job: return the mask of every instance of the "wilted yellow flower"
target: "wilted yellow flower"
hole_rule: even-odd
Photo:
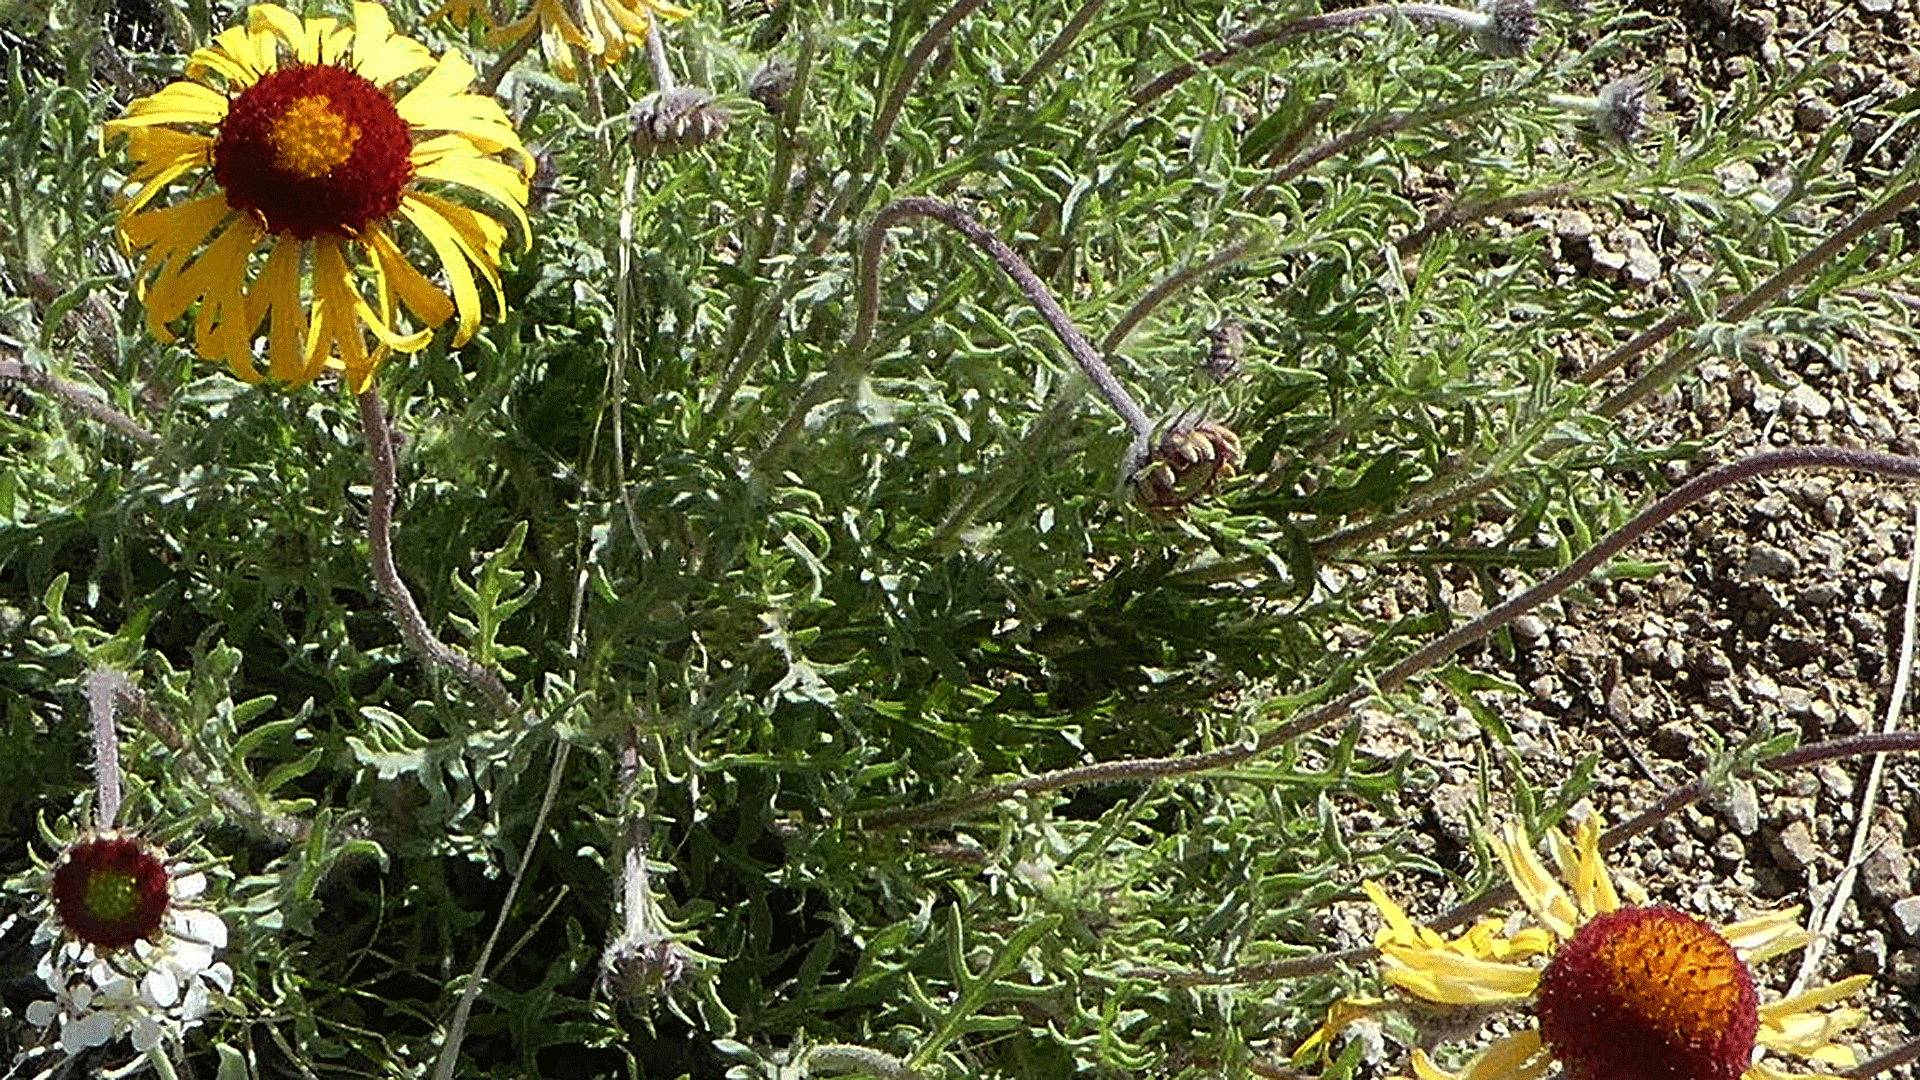
[[[108,137],[124,135],[135,165],[121,211],[120,236],[141,261],[136,278],[153,334],[172,341],[170,325],[194,307],[194,345],[200,355],[228,362],[242,379],[259,380],[257,338],[264,325],[264,354],[272,378],[304,384],[328,369],[342,370],[357,392],[391,349],[409,353],[426,347],[436,327],[458,314],[457,346],[473,336],[482,314],[477,275],[505,306],[498,272],[508,229],[493,211],[502,211],[528,230],[525,211],[533,162],[498,101],[466,91],[475,71],[457,52],[436,58],[419,41],[394,33],[384,7],[356,2],[352,27],[331,18],[303,19],[272,3],[251,7],[245,26],[226,30],[190,57],[184,79],[134,103],[105,129]],[[407,221],[433,251],[451,294],[415,267],[394,233],[397,221]],[[184,185],[186,201],[157,205],[174,185]],[[485,211],[458,201],[468,192],[489,200]]]

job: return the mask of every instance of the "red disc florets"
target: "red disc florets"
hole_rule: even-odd
[[[232,207],[258,214],[269,231],[306,239],[322,233],[356,237],[370,224],[394,212],[412,175],[410,131],[391,98],[367,78],[350,69],[330,64],[288,66],[269,73],[235,97],[218,132],[213,152],[215,175]]]
[[[1544,1039],[1570,1080],[1736,1080],[1750,1068],[1758,1025],[1757,998],[1750,971],[1729,943],[1708,924],[1667,907],[1641,907],[1599,915],[1585,924],[1559,949],[1541,976],[1535,1006]]]
[[[52,888],[55,911],[62,925],[77,939],[103,949],[123,948],[142,938],[153,938],[159,931],[170,900],[170,874],[157,852],[143,843],[127,837],[109,836],[81,842],[68,850],[53,875]]]

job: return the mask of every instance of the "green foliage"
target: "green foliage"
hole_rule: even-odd
[[[408,650],[367,567],[365,439],[341,387],[248,387],[147,336],[111,226],[124,161],[98,151],[99,124],[179,72],[180,37],[227,25],[227,11],[87,10],[32,29],[9,10],[0,192],[0,354],[86,387],[160,436],[147,448],[44,395],[0,422],[0,859],[7,905],[30,910],[49,851],[31,822],[72,836],[89,820],[82,678],[99,667],[128,672],[146,703],[122,722],[129,820],[209,871],[238,989],[183,1050],[184,1076],[423,1076],[454,1039],[460,1076],[1204,1076],[1283,1060],[1354,980],[1331,970],[1275,988],[1178,979],[1312,954],[1337,940],[1330,912],[1364,874],[1403,873],[1470,891],[1491,876],[1409,854],[1403,832],[1437,782],[1432,769],[1341,724],[1201,775],[1023,793],[922,831],[878,827],[870,816],[1068,767],[1230,748],[1372,677],[1455,620],[1443,608],[1394,618],[1368,602],[1400,582],[1447,579],[1491,595],[1586,548],[1630,509],[1607,478],[1696,448],[1636,445],[1569,370],[1659,318],[1607,283],[1563,272],[1541,225],[1465,214],[1419,235],[1436,207],[1560,204],[1645,214],[1706,260],[1691,289],[1697,349],[1747,357],[1761,337],[1838,349],[1868,287],[1912,264],[1891,240],[1836,261],[1790,303],[1733,324],[1713,312],[1815,243],[1831,205],[1895,179],[1846,174],[1827,143],[1784,196],[1728,189],[1722,168],[1762,152],[1746,122],[1798,85],[1746,81],[1636,155],[1580,135],[1546,95],[1594,85],[1636,45],[1617,3],[1577,16],[1618,30],[1514,62],[1478,57],[1464,35],[1394,23],[1289,40],[1197,74],[1143,108],[1133,91],[1239,29],[1235,5],[1110,3],[1075,37],[1058,39],[1078,4],[966,16],[911,83],[907,60],[941,11],[929,3],[709,3],[669,36],[670,62],[723,95],[732,133],[692,152],[635,160],[621,119],[652,82],[636,56],[584,91],[521,62],[504,93],[558,177],[506,279],[512,310],[464,348],[393,362],[380,384],[403,438],[396,560],[435,633],[502,676],[525,710],[510,716]],[[1238,431],[1247,459],[1216,495],[1163,522],[1128,505],[1124,431],[1004,272],[950,230],[918,221],[887,237],[874,343],[851,353],[861,246],[876,212],[907,194],[959,203],[1022,255],[1092,339],[1132,326],[1100,349],[1161,424],[1207,416]],[[1479,807],[1554,821],[1591,784],[1591,761],[1538,792],[1514,768],[1499,701],[1514,688],[1464,666],[1435,680],[1491,738]],[[655,998],[623,998],[604,958],[623,927],[623,854],[641,837],[646,918],[684,963]],[[1249,328],[1243,376],[1219,386],[1200,375],[1209,329],[1230,316]],[[749,76],[773,58],[795,65],[786,117],[744,97]],[[1133,318],[1141,296],[1235,244],[1244,251]],[[395,23],[445,49],[478,41],[396,2]],[[1408,722],[1466,736],[1460,721],[1397,694],[1384,703]],[[1544,16],[1550,42],[1577,29],[1558,9]]]

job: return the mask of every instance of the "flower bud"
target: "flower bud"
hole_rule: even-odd
[[[723,136],[731,125],[731,116],[725,107],[717,102],[711,92],[697,87],[683,86],[649,94],[638,101],[629,112],[635,152],[642,156],[696,148]]]

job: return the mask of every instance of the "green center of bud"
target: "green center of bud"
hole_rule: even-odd
[[[89,875],[84,889],[84,903],[91,915],[104,920],[123,920],[134,914],[141,902],[140,890],[132,874],[116,869],[102,869]]]

